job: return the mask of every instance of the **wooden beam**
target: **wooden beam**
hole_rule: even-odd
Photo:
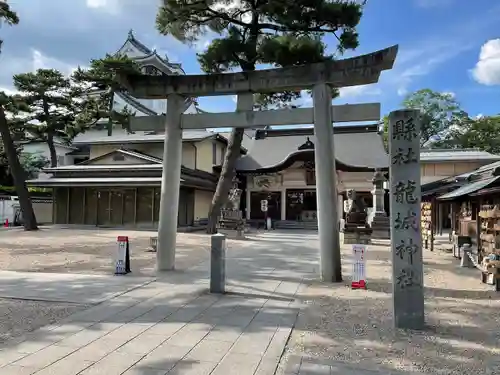
[[[293,125],[312,124],[314,121],[313,108],[299,108],[297,109],[286,109],[262,111],[253,111],[218,113],[188,114],[183,114],[181,118],[181,128],[186,129],[229,128],[257,128],[266,126]],[[380,103],[368,103],[364,104],[351,104],[332,106],[332,114],[333,122],[337,123],[346,122],[355,122],[380,121]],[[132,117],[130,126],[132,131],[163,131],[165,128],[165,116]]]
[[[334,87],[345,87],[377,83],[381,72],[392,68],[398,51],[398,45],[368,54],[346,59],[305,65],[255,71],[218,74],[188,75],[170,75],[156,76],[131,73],[116,67],[116,78],[127,90],[134,98],[161,99],[173,94],[191,97],[229,95],[240,93],[263,93],[307,89],[318,83],[326,83]]]

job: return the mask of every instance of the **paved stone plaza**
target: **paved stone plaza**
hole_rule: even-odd
[[[183,374],[289,375],[358,374],[461,374],[465,373],[490,374],[499,372],[498,326],[500,307],[499,295],[480,283],[475,270],[460,269],[449,254],[424,252],[427,329],[421,332],[393,331],[390,292],[390,254],[388,244],[370,246],[368,253],[368,290],[353,291],[347,286],[350,268],[348,247],[343,249],[345,283],[325,285],[317,281],[317,233],[288,231],[264,233],[252,237],[238,248],[234,242],[228,254],[228,294],[221,296],[208,294],[208,256],[190,267],[160,276],[155,282],[150,279],[134,281],[135,277],[113,277],[117,280],[126,280],[132,288],[100,294],[104,301],[53,324],[5,343],[0,352],[0,374],[127,374]],[[29,280],[30,274],[20,272],[19,281],[25,283]],[[85,289],[90,284],[80,282],[80,288]]]

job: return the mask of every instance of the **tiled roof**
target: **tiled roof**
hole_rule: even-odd
[[[133,157],[143,162],[149,162],[158,164],[162,164],[162,159],[157,158],[153,156],[134,150],[128,149],[117,149],[94,158],[85,161],[77,164],[78,165],[90,165],[96,161],[117,153]]]
[[[389,163],[389,158],[384,148],[382,138],[376,131],[364,131],[364,127],[360,127],[358,131],[353,127],[351,127],[352,132],[347,131],[347,129],[335,129],[334,145],[335,149],[335,156],[338,161],[346,165],[355,167],[380,168],[387,168]],[[243,157],[238,160],[237,169],[241,171],[247,171],[276,166],[286,160],[290,156],[298,152],[298,147],[304,144],[308,137],[311,142],[315,144],[317,140],[313,134],[308,134],[293,135],[294,131],[289,131],[290,135],[276,136],[269,136],[262,139],[257,139],[253,140],[248,155]]]
[[[147,115],[157,115],[158,113],[151,109],[147,107],[126,93],[122,92],[116,92],[117,97],[118,96],[128,104],[137,109],[141,112]]]
[[[430,149],[426,150],[421,150],[420,158],[422,162],[434,162],[457,161],[461,161],[492,160],[490,161],[500,160],[500,156],[496,155],[483,151],[472,149]]]
[[[500,161],[492,163],[483,166],[478,169],[478,171],[484,171],[493,169],[498,168],[500,167]]]
[[[165,134],[149,134],[145,132],[137,132],[130,134],[120,133],[116,135],[108,136],[100,134],[96,137],[95,133],[85,138],[85,133],[82,134],[74,140],[73,144],[77,145],[86,144],[116,144],[139,143],[153,143],[164,142],[165,138]],[[218,134],[203,130],[185,130],[182,135],[183,141],[197,141],[216,136]]]

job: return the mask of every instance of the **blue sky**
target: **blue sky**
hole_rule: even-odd
[[[360,47],[346,56],[366,53],[397,44],[401,47],[393,70],[382,74],[379,84],[343,89],[335,103],[381,102],[383,114],[398,108],[405,94],[423,88],[453,93],[471,115],[500,113],[500,2],[495,0],[369,0],[359,27]],[[0,30],[4,45],[1,57],[0,88],[11,89],[13,74],[43,67],[52,67],[67,72],[79,65],[86,65],[91,58],[97,58],[116,51],[126,38],[128,30],[132,27],[138,39],[168,56],[171,61],[181,62],[188,74],[200,72],[195,56],[197,50],[202,50],[210,38],[205,38],[192,47],[186,46],[171,38],[159,35],[153,26],[158,4],[157,0],[52,0],[48,2],[34,2],[30,0],[10,0],[11,5],[19,14],[22,23],[14,27],[3,26]],[[231,97],[200,99],[203,110],[218,112],[234,110],[235,104]],[[335,49],[334,39],[326,38],[330,48]],[[307,97],[303,102],[304,107],[311,104]]]

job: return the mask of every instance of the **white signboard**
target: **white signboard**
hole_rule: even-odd
[[[128,246],[128,237],[124,236],[119,236],[117,240],[118,244],[117,257],[116,256],[115,269],[115,274],[127,274],[128,272],[127,268]]]
[[[351,285],[352,289],[366,289],[366,255],[367,245],[362,245],[356,244],[352,246],[353,266],[352,273],[352,278]]]
[[[263,212],[267,212],[268,210],[268,201],[266,200],[261,200],[261,211]]]

